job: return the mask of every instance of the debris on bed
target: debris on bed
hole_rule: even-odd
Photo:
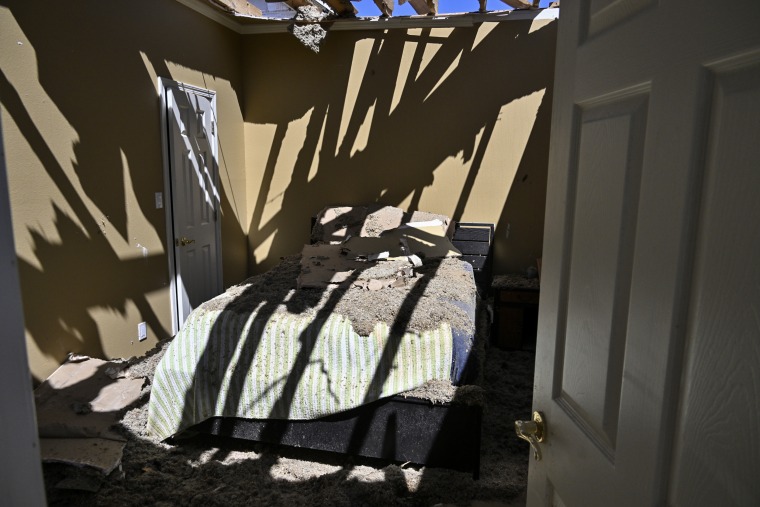
[[[386,231],[400,227],[403,223],[412,222],[426,222],[439,219],[443,225],[445,236],[450,239],[453,234],[453,225],[451,219],[444,215],[420,211],[405,213],[402,209],[390,206],[375,205],[373,206],[338,206],[326,207],[317,214],[311,237],[312,242],[341,243],[349,237],[378,237]]]
[[[430,401],[433,404],[440,404],[449,403],[453,404],[484,407],[486,403],[485,393],[482,387],[477,385],[472,385],[454,386],[450,381],[440,380],[432,380],[415,389],[400,394],[406,398],[416,398]]]
[[[459,303],[471,304],[477,293],[473,278],[463,268],[464,261],[451,257],[461,255],[447,238],[451,220],[445,216],[422,212],[404,214],[399,208],[333,207],[321,211],[313,229],[312,239],[319,236],[321,243],[304,246],[301,255],[284,257],[280,263],[269,271],[252,277],[200,306],[205,311],[224,310],[237,313],[246,313],[262,304],[277,305],[275,312],[311,317],[329,304],[334,305],[331,312],[349,318],[355,333],[369,337],[378,322],[403,324],[407,331],[423,332],[434,329],[447,320],[453,328],[469,333],[473,331],[473,322]],[[365,259],[368,254],[393,249],[386,259],[375,261]],[[401,227],[405,216],[426,222],[417,227]],[[402,238],[407,240],[408,252],[397,248]],[[380,241],[369,250],[363,247],[367,241]],[[412,253],[424,260],[415,267]]]
[[[301,256],[288,256],[268,272],[250,278],[241,284],[231,288],[223,294],[203,304],[200,308],[207,311],[224,310],[243,314],[263,304],[277,305],[273,312],[307,316],[314,316],[334,299],[338,299],[331,313],[342,315],[350,320],[354,331],[363,336],[370,336],[377,322],[404,322],[408,331],[422,332],[436,328],[442,321],[447,320],[453,328],[472,333],[473,327],[471,319],[455,302],[471,302],[477,291],[472,277],[462,270],[463,261],[456,259],[431,260],[415,271],[415,277],[409,279],[409,284],[375,291],[366,290],[360,286],[329,285],[323,289],[297,289],[296,281],[301,271]],[[335,291],[340,291],[340,298],[331,297]]]

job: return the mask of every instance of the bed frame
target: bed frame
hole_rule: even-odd
[[[396,395],[344,412],[313,420],[264,420],[214,417],[192,427],[188,431],[273,444],[380,459],[398,463],[408,463],[471,472],[476,481],[480,474],[480,459],[482,407],[454,402],[434,404],[427,400]],[[472,223],[457,223],[452,243],[464,253],[463,259],[472,264],[481,296],[490,284],[494,224]],[[467,369],[477,369],[479,365],[468,363]]]
[[[196,432],[273,444],[379,459],[397,463],[409,462],[422,465],[448,468],[472,473],[474,479],[479,479],[482,410],[480,406],[447,403],[434,405],[426,400],[394,396],[341,413],[314,420],[297,421],[291,420],[262,420],[214,417],[189,429]]]

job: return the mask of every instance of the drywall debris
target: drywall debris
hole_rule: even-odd
[[[319,53],[322,44],[328,33],[319,23],[327,18],[327,14],[317,7],[312,5],[302,6],[297,8],[296,14],[293,18],[295,22],[288,27],[291,32],[302,44],[316,53]]]
[[[41,460],[46,463],[62,463],[93,468],[105,475],[109,474],[120,464],[126,441],[118,441],[101,438],[40,438],[40,444]]]
[[[139,399],[145,380],[144,378],[125,378],[124,370],[129,364],[125,361],[109,361],[70,354],[68,360],[34,391],[42,462],[64,463],[93,469],[105,475],[110,474],[120,463],[125,442],[124,437],[112,429],[124,412]],[[63,484],[61,488],[88,489],[96,484]]]

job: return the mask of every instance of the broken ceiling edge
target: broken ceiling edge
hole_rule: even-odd
[[[329,21],[331,31],[368,30],[406,28],[448,28],[473,26],[478,23],[512,21],[550,21],[558,19],[560,9],[552,8],[550,9],[537,9],[487,12],[483,13],[442,14],[435,16],[410,16],[386,18],[363,18],[337,19]],[[195,0],[175,0],[183,5],[239,34],[246,35],[280,33],[287,33],[292,20],[273,21],[268,18],[262,18],[237,14],[232,17],[206,3]]]

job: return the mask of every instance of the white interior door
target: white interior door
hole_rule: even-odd
[[[174,293],[178,326],[182,325],[193,308],[222,292],[217,151],[215,98],[214,93],[174,82],[165,83],[170,170],[171,202],[175,278]]]
[[[722,4],[703,0],[587,0],[562,3],[559,28],[534,399],[534,409],[543,412],[548,428],[540,462],[530,458],[529,506],[760,505],[760,235],[757,223],[760,205],[760,3],[750,0]]]

